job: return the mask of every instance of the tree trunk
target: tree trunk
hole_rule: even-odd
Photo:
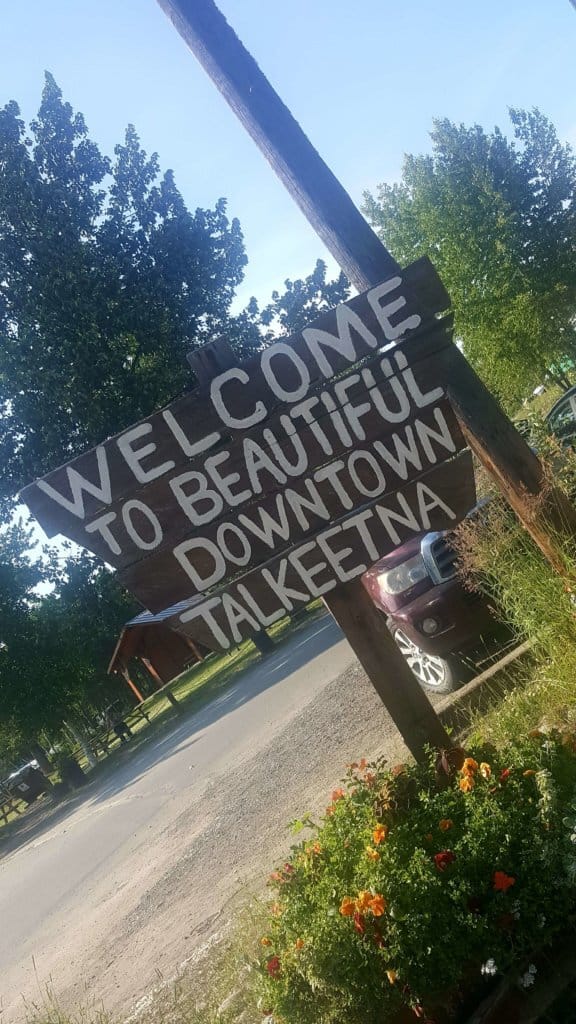
[[[90,745],[88,738],[80,726],[71,719],[63,723],[65,727],[75,741],[80,747],[85,756],[88,763],[93,769],[97,764],[97,759]]]
[[[30,745],[30,751],[32,758],[36,760],[42,772],[47,775],[52,771],[52,766],[49,760],[47,753],[38,741],[36,741]]]

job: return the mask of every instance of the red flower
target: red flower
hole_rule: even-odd
[[[439,871],[444,871],[451,863],[455,861],[456,857],[454,853],[450,851],[441,851],[434,856],[434,859],[436,867]]]
[[[502,770],[499,777],[499,782],[503,782],[507,780],[511,773],[511,768],[507,768]]]
[[[361,934],[365,934],[365,921],[363,915],[356,911],[353,916],[354,927],[355,931]]]
[[[276,955],[267,960],[266,969],[269,974],[272,978],[277,978],[281,971],[281,966],[279,957]]]
[[[502,871],[494,871],[493,880],[493,889],[497,892],[506,892],[509,888],[515,884],[516,879]]]

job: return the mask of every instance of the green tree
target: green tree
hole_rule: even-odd
[[[570,146],[561,143],[551,122],[539,112],[511,109],[514,138],[509,141],[498,128],[488,134],[479,126],[468,127],[437,119],[431,134],[433,147],[430,155],[405,157],[401,183],[379,186],[375,195],[365,194],[365,212],[398,261],[407,263],[424,254],[431,256],[451,295],[455,309],[457,335],[462,339],[465,353],[487,383],[511,409],[548,375],[567,387],[576,358],[576,162]]]
[[[11,527],[0,532],[0,617],[3,647],[0,651],[0,747],[14,757],[28,749],[44,734],[54,737],[60,732],[63,720],[99,711],[119,694],[119,681],[106,673],[115,641],[125,621],[137,611],[136,603],[119,587],[111,573],[86,554],[68,560],[64,567],[39,562],[29,550],[30,536],[20,527]],[[50,594],[39,595],[37,587],[41,584],[55,584]]]
[[[228,221],[225,200],[219,200],[213,209],[188,212],[170,172],[160,175],[157,155],[146,156],[132,127],[110,161],[89,138],[82,115],[74,112],[48,74],[39,111],[28,132],[13,101],[0,111],[0,449],[3,468],[1,496],[12,496],[22,485],[94,443],[122,429],[174,397],[191,382],[185,352],[224,330],[241,351],[260,342],[257,330],[244,319],[231,317],[230,305],[247,261],[238,220]]]

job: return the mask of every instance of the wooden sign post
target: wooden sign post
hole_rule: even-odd
[[[334,258],[360,292],[387,276],[399,272],[399,266],[362,215],[336,177],[332,173],[212,0],[158,0],[160,5],[242,123]],[[554,539],[550,534],[550,523],[562,533],[576,534],[576,510],[560,491],[550,489],[542,501],[544,477],[540,462],[455,345],[444,360],[446,390],[471,447],[498,483],[500,489],[547,558],[559,569],[562,562]],[[413,283],[423,306],[427,301],[426,288]]]

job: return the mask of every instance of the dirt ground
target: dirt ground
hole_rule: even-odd
[[[33,912],[23,904],[11,923],[18,955],[5,952],[2,979],[2,1024],[24,1017],[24,1000],[40,1002],[51,987],[63,1008],[100,1004],[120,1018],[125,1017],[155,984],[178,973],[180,966],[222,928],[238,891],[261,889],[266,874],[292,843],[286,822],[306,811],[322,808],[349,760],[384,752],[396,761],[403,753],[389,718],[344,641],[337,636],[327,651],[306,662],[306,636],[297,673],[285,675],[277,690],[281,705],[272,707],[272,695],[264,684],[247,700],[234,701],[234,694],[222,708],[194,716],[161,742],[166,745],[153,766],[130,764],[126,780],[116,778],[107,791],[77,808],[0,864],[0,877],[14,878],[24,891],[28,883],[36,901],[39,871],[53,888],[64,849],[71,849],[70,875],[62,878],[62,900],[52,891],[40,924],[29,933],[26,918]],[[212,751],[209,771],[196,772],[200,744],[217,744],[216,728],[229,744]],[[185,788],[174,783],[176,761],[170,770],[170,755],[179,754],[179,771],[190,770],[191,781]],[[94,861],[95,828],[100,820],[107,838]]]

